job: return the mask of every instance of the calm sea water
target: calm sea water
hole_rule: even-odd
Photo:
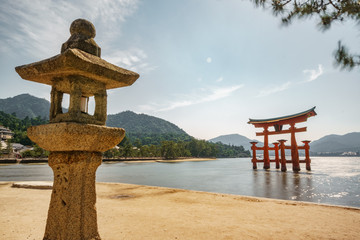
[[[259,170],[252,170],[252,165],[249,158],[221,159],[215,161],[168,163],[126,163],[122,162],[116,163],[103,163],[97,171],[97,182],[116,182],[167,187],[222,193],[299,201],[304,201],[356,207],[360,207],[360,157],[312,157],[312,172],[305,171],[305,165],[301,164],[302,171],[294,174],[289,163],[288,167],[289,171],[285,173],[275,169],[273,164],[271,170],[263,170],[261,162],[258,166]],[[38,165],[31,165],[20,164],[16,165],[0,165],[0,181],[23,181],[52,180],[52,172],[48,164]]]

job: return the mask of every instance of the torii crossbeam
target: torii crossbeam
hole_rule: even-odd
[[[295,123],[306,122],[308,118],[317,115],[315,111],[315,107],[310,109],[296,114],[281,117],[266,119],[249,119],[248,124],[253,124],[257,128],[264,128],[263,132],[256,133],[256,136],[264,136],[264,147],[256,147],[256,142],[252,142],[253,146],[252,148],[253,152],[253,168],[256,169],[256,162],[263,162],[261,161],[257,161],[256,156],[256,150],[264,150],[263,158],[264,156],[264,169],[270,169],[270,163],[269,150],[275,150],[275,160],[277,164],[277,169],[279,164],[278,153],[279,149],[278,145],[279,143],[274,143],[275,147],[273,148],[269,148],[268,135],[285,134],[291,133],[291,146],[285,146],[284,142],[287,140],[279,140],[280,144],[281,153],[282,157],[282,171],[286,171],[286,165],[283,167],[283,163],[286,164],[285,154],[285,149],[291,149],[291,161],[293,165],[293,171],[300,171],[299,158],[298,149],[305,149],[306,157],[305,161],[307,170],[310,170],[309,145],[308,145],[310,141],[303,141],[305,146],[299,148],[296,142],[295,133],[298,132],[304,132],[308,129],[306,127],[298,128],[295,127]],[[290,125],[289,129],[283,130],[283,125]],[[269,131],[269,127],[274,127],[274,131]]]

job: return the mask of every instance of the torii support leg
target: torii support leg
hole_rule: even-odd
[[[264,133],[263,131],[264,135],[264,167],[262,168],[266,169],[269,169],[270,167],[269,149],[268,142],[268,127],[264,127]]]
[[[310,147],[309,145],[310,141],[306,141],[308,140],[304,141],[301,142],[303,142],[305,146],[304,145],[305,152],[305,156],[306,170],[311,171],[311,165],[310,167],[311,160],[309,156],[309,151]]]
[[[279,155],[279,143],[276,142],[272,144],[274,145],[275,157],[276,169],[279,169],[280,168]]]
[[[252,151],[252,154],[253,152],[252,157],[253,169],[257,169],[257,165],[256,150],[256,146],[257,142],[249,142],[253,145],[251,147]]]
[[[281,153],[281,170],[282,172],[286,172],[287,170],[286,164],[285,151],[285,142],[288,140],[279,140]]]
[[[296,128],[294,123],[292,123],[291,125],[290,123],[291,137],[291,154],[292,158],[293,170],[295,172],[297,172],[301,170],[300,167],[299,160],[298,147],[296,142],[295,133]]]

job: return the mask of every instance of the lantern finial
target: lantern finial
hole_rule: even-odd
[[[94,25],[90,22],[84,19],[78,19],[73,21],[70,27],[70,33],[71,35],[67,42],[66,42],[62,45],[61,52],[62,53],[68,49],[71,48],[76,48],[96,56],[100,57],[101,53],[101,49],[96,43],[93,38],[96,36],[96,31]]]

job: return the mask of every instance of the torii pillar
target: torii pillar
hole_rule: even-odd
[[[71,36],[68,41],[63,44],[60,54],[48,59],[30,64],[16,67],[17,73],[24,79],[45,84],[52,86],[51,95],[50,124],[30,127],[27,132],[30,139],[46,150],[50,151],[48,162],[54,173],[54,180],[53,187],[44,237],[43,240],[97,240],[101,239],[98,232],[97,221],[95,182],[96,169],[102,163],[102,153],[118,144],[126,136],[123,128],[111,128],[105,126],[106,116],[107,97],[106,90],[121,87],[132,85],[140,75],[113,65],[100,58],[100,49],[94,41],[95,29],[92,23],[83,19],[77,19],[71,24],[70,29]],[[91,115],[87,113],[87,98],[92,96],[95,98],[95,114]],[[67,113],[62,112],[62,100],[64,92],[70,95],[70,105]]]
[[[264,160],[264,164],[263,168],[265,169],[269,169],[270,167],[270,161],[269,152],[269,148],[268,144],[269,144],[268,136],[269,130],[268,132],[268,127],[266,126],[265,125],[263,133],[264,139],[264,145],[263,149],[264,147],[263,154]]]
[[[295,134],[296,132],[295,123],[291,123],[290,125],[291,139],[291,153],[292,161],[293,171],[296,172],[301,171],[299,161],[298,146],[296,140]]]

